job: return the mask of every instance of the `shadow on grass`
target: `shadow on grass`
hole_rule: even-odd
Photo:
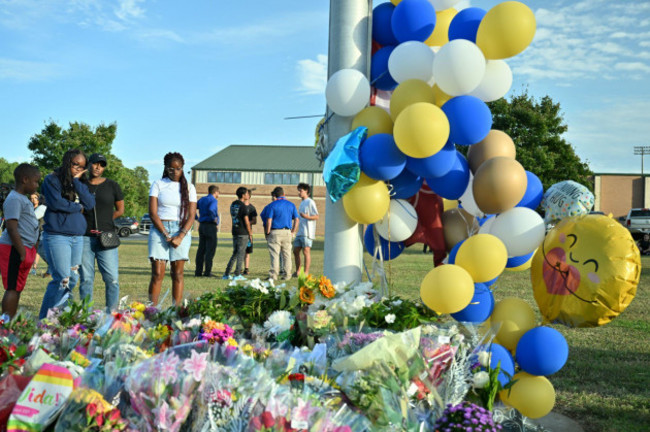
[[[650,361],[648,353],[647,342],[640,342],[639,351],[618,350],[614,340],[608,349],[598,349],[587,347],[570,347],[568,363],[561,371],[549,378],[558,392],[556,410],[561,412],[580,423],[588,431],[647,431],[650,424]]]

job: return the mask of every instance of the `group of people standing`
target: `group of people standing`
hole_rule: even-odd
[[[259,215],[267,242],[270,258],[269,279],[280,279],[287,280],[297,275],[301,268],[301,255],[304,256],[304,272],[309,273],[311,262],[311,249],[316,230],[316,220],[320,217],[314,201],[309,197],[310,185],[301,182],[297,187],[301,202],[299,209],[290,201],[285,198],[285,193],[283,187],[275,187],[271,193],[271,203],[266,206]],[[230,204],[230,214],[232,221],[232,233],[233,251],[221,279],[239,278],[249,274],[250,255],[253,251],[253,226],[257,224],[257,210],[250,202],[252,190],[242,186],[236,190],[237,199]],[[211,276],[217,241],[217,228],[219,224],[218,205],[219,190],[217,186],[211,185],[207,195],[198,201],[199,215],[199,246],[197,251],[195,277]],[[296,272],[292,273],[292,247],[296,265]]]
[[[78,282],[80,297],[92,302],[96,263],[105,285],[106,309],[110,311],[119,305],[119,257],[117,243],[105,244],[103,233],[115,233],[114,220],[124,214],[124,195],[118,183],[104,176],[108,161],[104,155],[95,153],[88,157],[78,148],[64,153],[61,165],[43,179],[41,190],[45,206],[37,195],[41,174],[39,168],[25,163],[18,165],[14,172],[15,188],[7,197],[3,205],[6,228],[0,237],[0,272],[5,290],[2,300],[2,315],[14,316],[29,273],[34,271],[39,253],[48,266],[46,274],[51,276],[40,307],[39,320],[45,317],[51,308],[64,305]],[[215,185],[209,187],[208,195],[197,201],[196,188],[185,179],[183,155],[172,152],[165,155],[162,177],[152,183],[149,194],[149,214],[153,225],[148,237],[148,255],[151,266],[151,275],[148,292],[150,301],[157,306],[166,269],[170,267],[173,303],[178,305],[183,299],[185,262],[189,261],[191,238],[190,232],[195,221],[199,221],[199,246],[196,257],[196,276],[210,276],[217,244],[217,229],[220,223],[218,208],[219,188]],[[272,193],[272,201],[260,214],[271,260],[269,279],[289,279],[301,269],[301,253],[304,258],[304,272],[309,272],[311,260],[310,254],[318,212],[315,203],[309,196],[310,186],[301,182],[297,190],[302,201],[299,209],[285,197],[283,187],[276,187]],[[233,252],[222,278],[242,277],[248,274],[250,255],[253,250],[252,226],[257,223],[257,211],[250,201],[252,190],[240,186],[236,191],[237,199],[229,206],[232,219]],[[292,274],[291,247],[298,269]]]

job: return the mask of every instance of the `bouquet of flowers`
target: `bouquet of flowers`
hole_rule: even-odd
[[[128,422],[122,418],[120,410],[116,408],[105,400],[103,396],[94,390],[86,388],[78,388],[71,395],[60,417],[56,424],[55,432],[93,432],[97,431],[116,432],[125,430],[127,426]]]
[[[142,430],[151,431],[162,429],[174,432],[179,430],[189,413],[196,391],[202,381],[208,362],[210,345],[204,342],[175,346],[136,365],[128,376],[125,386],[135,413],[129,419]]]
[[[491,412],[484,408],[467,401],[454,405],[448,405],[439,419],[435,422],[434,431],[464,432],[470,430],[478,432],[495,432],[502,429],[501,425],[495,425],[493,421]]]

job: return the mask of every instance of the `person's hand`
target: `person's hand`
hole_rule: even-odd
[[[83,174],[87,172],[87,169],[85,169],[85,170],[77,172],[73,177],[79,179]]]
[[[25,261],[26,257],[26,250],[23,244],[20,247],[16,248],[19,254],[21,262]]]
[[[170,245],[174,248],[177,248],[182,243],[183,237],[179,236],[173,236],[169,241]]]

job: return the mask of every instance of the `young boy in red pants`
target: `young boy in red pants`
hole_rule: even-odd
[[[18,307],[21,291],[24,289],[27,277],[35,258],[39,232],[39,224],[34,212],[34,207],[29,198],[38,188],[38,184],[41,176],[38,168],[32,165],[24,163],[17,166],[14,172],[16,187],[6,198],[3,207],[6,228],[0,237],[0,271],[5,292],[2,301],[2,314],[7,315],[11,318],[15,315]]]

